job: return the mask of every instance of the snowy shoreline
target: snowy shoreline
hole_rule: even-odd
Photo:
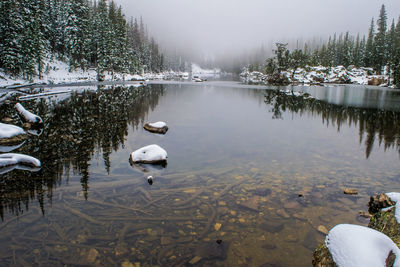
[[[344,84],[363,85],[373,86],[396,89],[392,83],[388,86],[389,75],[375,75],[372,68],[356,68],[351,66],[347,68],[343,66],[330,67],[317,66],[315,67],[298,68],[295,70],[291,69],[286,71],[281,71],[279,82],[282,82],[282,85],[301,85],[305,86],[318,85],[340,85]],[[250,72],[247,67],[239,74],[242,80],[249,83],[254,83],[271,84],[271,78],[270,76],[257,71]]]

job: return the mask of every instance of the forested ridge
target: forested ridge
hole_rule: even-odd
[[[1,0],[0,5],[0,67],[5,73],[15,77],[21,76],[26,79],[31,79],[36,75],[41,76],[50,66],[45,63],[54,58],[68,63],[71,71],[80,68],[84,70],[91,68],[96,68],[98,75],[98,79],[102,81],[105,71],[112,74],[116,72],[134,74],[143,71],[161,72],[164,64],[164,58],[153,38],[148,36],[147,28],[142,19],[126,19],[121,8],[112,1],[102,0],[95,1],[87,0]]]
[[[303,68],[307,66],[317,66],[332,67],[341,65],[347,67],[351,66],[372,68],[377,75],[385,74],[392,79],[394,84],[400,85],[400,17],[396,22],[392,20],[389,27],[387,21],[387,14],[384,4],[382,6],[376,23],[373,17],[369,27],[368,36],[352,35],[348,32],[339,34],[334,34],[325,42],[318,46],[314,47],[305,42],[304,48],[298,48],[290,51],[285,43],[277,43],[274,52],[275,56],[267,59],[264,65],[250,64],[249,71],[261,71],[267,74],[271,74],[285,70],[292,69]]]

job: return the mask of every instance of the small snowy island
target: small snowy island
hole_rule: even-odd
[[[164,134],[168,131],[168,127],[166,123],[162,121],[158,121],[158,122],[151,123],[147,123],[142,127],[146,130],[153,133]]]
[[[129,160],[131,164],[139,163],[152,164],[166,164],[167,160],[167,153],[164,149],[157,145],[153,144],[152,145],[146,146],[136,150],[130,154],[130,156]]]

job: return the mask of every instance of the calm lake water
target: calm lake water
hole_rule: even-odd
[[[0,187],[0,266],[7,266],[282,266],[311,266],[312,251],[326,238],[317,228],[329,229],[339,223],[367,224],[368,220],[359,216],[359,211],[366,211],[369,196],[376,193],[400,190],[400,92],[351,86],[263,88],[230,82],[207,82],[202,84],[182,83],[153,84],[143,87],[117,86],[45,89],[41,90],[73,90],[60,95],[22,101],[23,106],[44,118],[45,126],[42,132],[34,132],[25,143],[12,152],[33,155],[42,161],[42,169],[37,172],[17,170],[1,174]],[[132,151],[149,144],[158,144],[168,152],[167,167],[143,165],[131,166],[128,159]],[[166,121],[170,130],[164,135],[151,134],[142,129],[144,122]],[[0,118],[11,117],[21,126],[12,104],[1,105]],[[351,196],[342,194],[345,187],[356,188],[360,194]],[[146,181],[149,174],[154,177],[152,186]],[[312,96],[294,93],[289,90],[308,92]]]

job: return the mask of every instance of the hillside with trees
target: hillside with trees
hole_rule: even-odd
[[[127,21],[121,8],[112,1],[102,0],[95,1],[85,0],[1,0],[0,5],[0,54],[0,67],[5,73],[14,77],[22,77],[30,81],[36,76],[40,76],[50,68],[48,62],[54,59],[66,62],[69,66],[70,71],[80,68],[83,70],[96,69],[99,81],[104,79],[104,73],[136,74],[143,70],[157,72],[162,71],[164,63],[164,58],[155,40],[148,36],[147,28],[142,19],[131,19]]]
[[[388,28],[386,10],[383,4],[380,10],[379,17],[376,21],[372,18],[368,33],[368,36],[352,35],[348,32],[337,35],[330,36],[326,42],[319,46],[312,48],[306,42],[303,49],[294,49],[290,51],[287,47],[288,43],[277,43],[274,52],[274,57],[268,58],[263,66],[258,66],[250,64],[248,67],[249,72],[256,71],[260,71],[268,75],[276,77],[277,84],[282,82],[281,71],[292,70],[292,75],[299,68],[305,68],[308,66],[321,66],[328,69],[338,66],[363,68],[372,68],[375,75],[386,75],[389,86],[391,81],[395,85],[400,88],[400,17],[396,24],[393,19]]]

